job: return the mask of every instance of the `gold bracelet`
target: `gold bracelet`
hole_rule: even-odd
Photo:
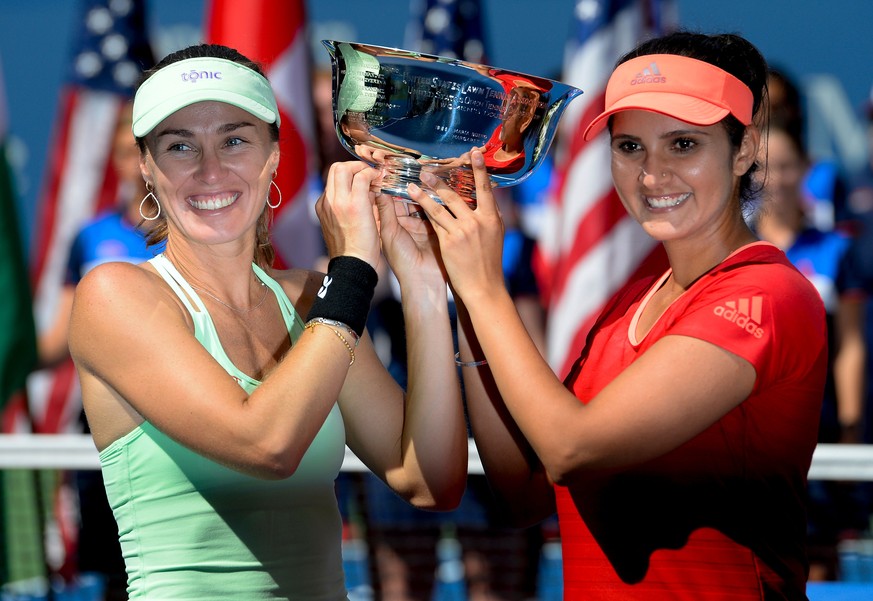
[[[311,324],[319,323],[339,328],[345,329],[354,340],[354,346],[357,347],[359,343],[360,338],[356,332],[351,327],[344,323],[339,321],[320,317],[315,317],[306,322],[307,327]]]
[[[355,361],[355,353],[353,348],[342,334],[337,330],[327,324],[320,321],[311,321],[305,325],[305,329],[310,329],[314,331],[314,326],[321,325],[327,327],[331,331],[339,338],[348,350],[350,357],[349,367],[353,365]]]
[[[460,360],[460,352],[457,352],[454,357],[456,366],[463,367],[477,367],[482,366],[488,364],[487,359],[480,360],[478,361],[464,362]]]

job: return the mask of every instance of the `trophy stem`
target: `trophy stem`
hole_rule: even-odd
[[[407,187],[409,183],[414,183],[423,189],[427,189],[420,181],[421,165],[414,159],[396,156],[398,157],[386,157],[384,161],[379,165],[382,169],[383,173],[381,192],[400,197],[408,201],[412,201],[407,191]]]
[[[475,204],[475,183],[472,172],[468,168],[462,167],[447,168],[439,165],[423,165],[416,159],[400,156],[387,156],[379,166],[383,171],[383,176],[381,188],[382,192],[393,196],[400,197],[405,202],[414,203],[407,191],[408,184],[414,183],[424,190],[438,203],[443,202],[430,187],[422,183],[420,179],[421,171],[425,170],[440,179],[471,204]]]

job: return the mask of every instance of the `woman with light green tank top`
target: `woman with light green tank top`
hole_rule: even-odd
[[[326,275],[305,269],[273,270],[268,224],[281,196],[278,183],[280,114],[270,85],[257,66],[232,48],[200,44],[169,55],[144,79],[134,100],[133,131],[141,152],[141,169],[149,191],[139,210],[151,224],[149,243],[166,242],[164,253],[141,265],[110,263],[94,269],[77,288],[69,342],[80,376],[86,413],[100,457],[107,494],[118,525],[131,599],[168,600],[278,599],[322,601],[346,599],[341,553],[342,523],[333,486],[348,446],[365,465],[415,507],[449,510],[458,504],[465,484],[467,440],[447,305],[447,290],[426,222],[399,212],[392,198],[372,193],[381,173],[357,161],[333,165],[317,207],[329,255]],[[401,285],[408,339],[409,387],[402,391],[378,359],[364,326],[377,277],[375,268],[386,259]]]
[[[341,524],[332,484],[343,462],[345,441],[342,416],[335,404],[293,475],[286,480],[266,481],[242,474],[200,456],[167,436],[147,421],[100,452],[105,485],[117,521],[122,549],[128,567],[130,592],[150,599],[182,594],[180,587],[191,587],[187,594],[210,600],[220,594],[242,599],[256,589],[272,594],[296,583],[315,598],[341,598],[344,584],[339,551]],[[194,322],[194,336],[248,394],[261,384],[235,367],[225,353],[207,309],[191,287],[163,254],[149,261],[186,306]],[[253,264],[256,275],[275,295],[293,343],[303,333],[303,323],[277,282]],[[241,570],[238,564],[219,571],[223,557],[234,556],[248,568]],[[148,558],[154,554],[161,562],[153,568]],[[209,579],[196,577],[209,572]],[[166,503],[155,501],[164,496]]]

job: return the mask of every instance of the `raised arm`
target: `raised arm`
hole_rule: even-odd
[[[756,379],[752,364],[708,342],[683,336],[669,336],[657,343],[584,406],[556,377],[530,339],[502,283],[501,260],[502,224],[479,153],[472,153],[477,186],[478,207],[472,210],[462,199],[434,181],[446,205],[435,204],[426,194],[414,194],[426,211],[439,237],[442,256],[455,292],[463,299],[479,344],[510,415],[555,482],[567,483],[594,470],[617,468],[649,460],[678,446],[705,429],[748,396]],[[461,357],[465,360],[479,359],[483,356]],[[688,374],[706,374],[691,379]]]
[[[426,222],[407,215],[404,207],[385,195],[377,198],[382,250],[399,281],[407,343],[408,386],[405,394],[393,381],[372,352],[363,355],[361,366],[353,366],[341,396],[341,405],[346,423],[348,445],[369,468],[404,498],[417,506],[438,509],[451,509],[457,505],[464,490],[467,467],[467,437],[458,379],[453,360],[453,343],[448,310],[446,282],[434,252],[436,243]],[[354,163],[336,164],[332,169],[333,185],[332,193],[335,198],[377,185],[377,172],[370,170],[356,172],[349,185],[348,172],[357,168]]]
[[[269,367],[261,385],[249,396],[193,336],[193,324],[183,306],[159,276],[147,268],[118,262],[94,268],[77,287],[71,323],[70,348],[80,373],[86,410],[96,445],[101,450],[145,420],[185,446],[229,467],[263,478],[283,478],[293,473],[336,400],[349,367],[350,354],[338,338],[325,329],[301,337],[283,356],[279,354]],[[287,348],[288,333],[277,330],[269,334],[273,354]]]
[[[70,348],[81,375],[85,406],[96,444],[101,450],[146,420],[178,442],[203,455],[245,473],[266,478],[280,478],[293,474],[338,398],[353,358],[353,336],[342,328],[311,327],[293,345],[276,301],[272,299],[243,327],[217,330],[236,334],[219,342],[236,367],[261,383],[249,395],[194,336],[194,323],[183,303],[150,265],[136,266],[112,262],[94,269],[77,286],[70,331]],[[338,249],[365,272],[379,260],[379,239],[371,201],[365,192],[362,200],[341,205]],[[306,316],[323,280],[316,273],[296,271],[277,275],[299,312]],[[251,246],[244,241],[236,246],[245,250],[220,256],[203,253],[203,268],[251,279]],[[366,290],[361,290],[357,313],[366,316],[369,300]],[[339,274],[333,274],[333,292],[342,284]],[[373,353],[365,341],[359,353]],[[356,290],[355,283],[345,282],[347,290]]]
[[[500,499],[496,505],[510,522],[520,526],[527,526],[538,522],[555,512],[553,489],[543,466],[506,407],[477,338],[467,309],[461,299],[456,295],[458,322],[459,358],[463,380],[468,415],[476,446],[492,491]]]

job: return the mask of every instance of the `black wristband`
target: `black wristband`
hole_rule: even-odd
[[[307,316],[306,321],[316,318],[324,318],[341,322],[347,325],[360,337],[363,333],[378,277],[375,269],[366,262],[358,258],[349,256],[337,256],[329,261],[327,273]]]

